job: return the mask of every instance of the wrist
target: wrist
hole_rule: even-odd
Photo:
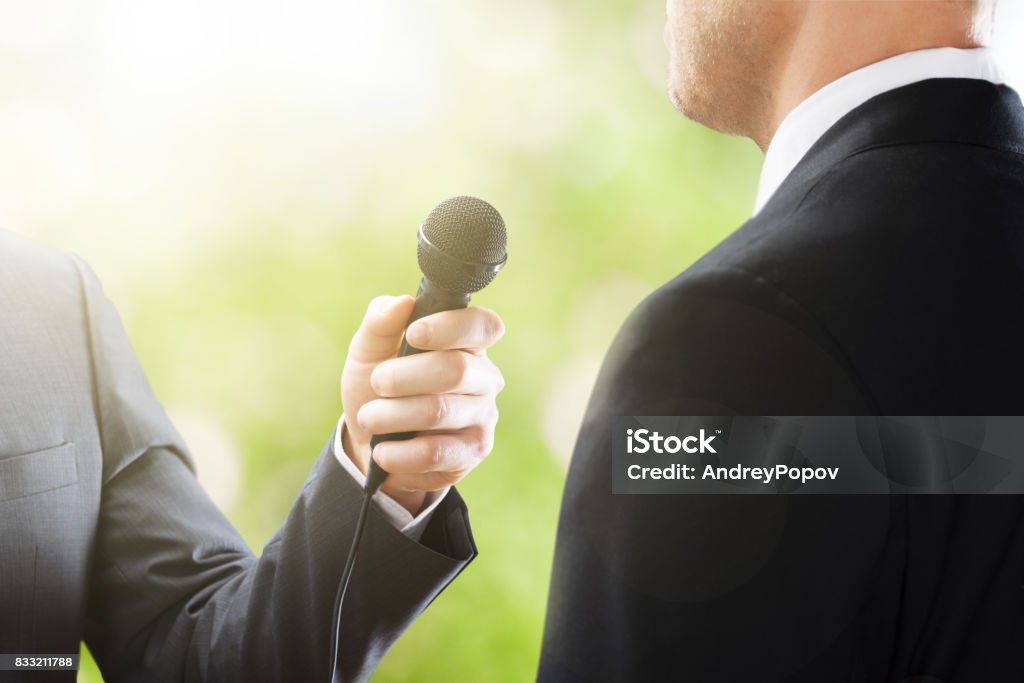
[[[364,442],[353,438],[351,429],[346,424],[342,431],[342,446],[344,453],[362,474],[366,476],[371,455],[369,440]],[[387,486],[386,481],[381,490],[408,511],[415,518],[423,507],[426,499],[426,491],[395,489]]]
[[[415,518],[423,508],[426,498],[427,493],[422,491],[394,490],[384,485],[381,490],[404,508]]]

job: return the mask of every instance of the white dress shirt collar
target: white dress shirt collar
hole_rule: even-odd
[[[962,49],[952,48],[935,48],[904,53],[875,63],[849,73],[818,90],[789,113],[778,128],[767,150],[760,178],[754,212],[759,212],[793,169],[819,138],[845,115],[873,97],[898,87],[933,78],[962,78],[986,80],[997,84],[1004,83],[1004,77],[989,48]]]

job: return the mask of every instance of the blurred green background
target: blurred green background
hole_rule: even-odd
[[[496,205],[510,228],[510,265],[475,301],[501,312],[509,332],[492,355],[506,375],[497,443],[492,456],[459,487],[470,509],[481,556],[412,627],[383,661],[375,681],[523,681],[533,678],[539,649],[560,495],[576,429],[601,356],[627,312],[648,292],[677,274],[749,216],[761,157],[751,142],[719,136],[681,119],[666,100],[662,3],[631,0],[517,0],[236,1],[41,0],[4,4],[0,26],[0,221],[5,227],[80,254],[95,267],[121,314],[151,383],[191,446],[203,483],[257,552],[280,524],[341,412],[337,381],[348,342],[369,300],[379,294],[415,291],[415,229],[436,202],[454,194],[474,194]],[[86,658],[79,681],[100,682],[96,666]]]

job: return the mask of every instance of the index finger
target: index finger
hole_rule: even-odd
[[[480,351],[488,348],[494,344],[504,335],[505,329],[504,323],[498,314],[484,307],[470,307],[469,308],[438,312],[420,319],[411,324],[406,333],[406,338],[409,344],[417,348],[427,350],[455,350]]]

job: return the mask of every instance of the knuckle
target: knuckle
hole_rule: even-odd
[[[468,354],[461,351],[455,351],[450,354],[448,358],[448,365],[450,380],[450,388],[454,389],[461,385],[465,379],[469,371],[470,364]]]
[[[432,404],[431,408],[433,425],[441,425],[446,423],[451,411],[451,406],[447,397],[443,395],[437,395],[432,398]]]
[[[446,454],[444,448],[439,445],[426,445],[423,454],[423,461],[429,471],[436,471],[441,469],[446,461]]]
[[[505,332],[505,325],[501,317],[492,311],[488,311],[489,315],[485,316],[485,331],[487,340],[489,345],[495,343],[503,337]]]
[[[493,445],[493,440],[486,431],[473,440],[471,444],[471,453],[477,461],[482,461],[488,456],[492,449]]]

